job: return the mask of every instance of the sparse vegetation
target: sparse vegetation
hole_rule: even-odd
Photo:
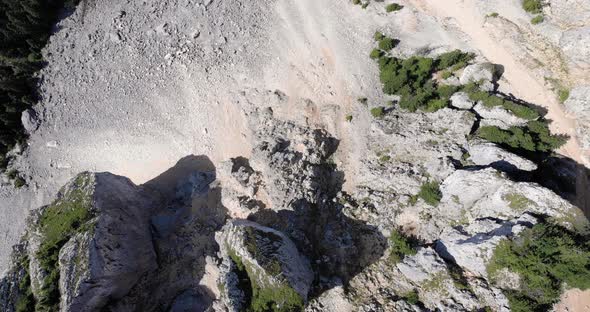
[[[489,14],[485,16],[495,18],[499,16],[499,13],[495,12],[491,12],[493,13],[489,13]]]
[[[92,218],[90,198],[84,192],[83,188],[89,185],[89,177],[86,175],[79,175],[74,182],[75,189],[65,194],[63,198],[59,199],[43,211],[38,224],[39,230],[42,235],[42,240],[36,255],[41,268],[48,274],[42,282],[36,305],[36,310],[41,311],[58,311],[60,297],[58,285],[59,278],[58,257],[61,248],[74,234],[84,231],[90,230],[90,226],[87,222]]]
[[[542,0],[523,0],[522,5],[523,9],[527,12],[533,14],[538,14],[542,13],[542,11],[544,4]]]
[[[380,118],[384,116],[385,112],[385,111],[384,107],[378,106],[380,107],[375,107],[370,110],[371,115],[375,118]]]
[[[413,290],[403,295],[402,296],[403,299],[410,304],[415,305],[419,303],[420,302],[418,290],[414,289]]]
[[[563,88],[558,90],[558,97],[561,104],[562,102],[562,104],[569,98],[570,92],[568,89]]]
[[[19,261],[17,267],[24,271],[24,275],[20,281],[18,286],[19,292],[19,297],[16,303],[15,308],[16,312],[35,312],[35,299],[32,292],[30,275],[29,270],[29,261],[28,256],[24,255]]]
[[[484,126],[479,128],[477,132],[478,136],[489,141],[515,149],[530,152],[550,152],[557,149],[567,142],[567,137],[560,135],[552,135],[550,132],[546,123],[539,121],[529,121],[525,127],[510,127],[507,131],[495,126]]]
[[[469,96],[470,100],[477,102],[481,101],[484,106],[491,108],[496,106],[500,106],[504,108],[509,111],[516,116],[528,120],[534,120],[539,118],[540,116],[537,111],[524,105],[518,104],[510,100],[507,100],[503,98],[485,91],[474,89],[470,87],[467,87],[466,90]]]
[[[378,45],[379,49],[386,52],[389,51],[395,47],[400,42],[396,39],[395,39],[387,37],[383,37],[383,38],[379,40]]]
[[[403,6],[396,3],[391,3],[384,8],[386,8],[386,12],[389,12],[387,13],[398,11],[402,9],[403,7]]]
[[[438,183],[433,181],[434,182],[428,182],[423,184],[418,195],[421,198],[428,204],[434,206],[438,205],[439,202],[442,197],[442,194]]]
[[[536,25],[542,23],[544,20],[544,16],[542,15],[538,15],[536,16],[531,19],[531,23],[534,25]]]
[[[398,263],[403,260],[405,256],[411,255],[415,255],[417,252],[416,247],[417,249],[418,243],[414,238],[404,236],[399,230],[395,229],[391,232],[389,239],[389,243],[391,247],[391,250],[389,258],[392,263]]]
[[[252,312],[294,312],[303,310],[304,302],[300,295],[294,290],[286,284],[282,283],[275,285],[266,284],[263,279],[248,263],[244,263],[240,257],[231,251],[230,256],[232,260],[236,265],[237,269],[237,274],[240,278],[240,282],[243,286],[239,288],[246,291],[247,302],[245,311]]]
[[[347,122],[351,122],[353,120],[353,116],[351,114],[347,114],[349,115],[346,115],[345,119]]]
[[[548,311],[558,299],[564,287],[586,289],[590,288],[590,237],[585,237],[559,226],[545,223],[535,225],[532,229],[525,230],[515,238],[503,241],[497,246],[487,268],[490,277],[495,280],[498,271],[504,268],[519,274],[521,287],[517,290],[505,291],[510,303],[512,311]]]
[[[511,193],[503,196],[504,200],[508,201],[509,205],[509,207],[517,211],[522,212],[523,212],[528,208],[532,207],[536,205],[535,202],[534,202],[525,196],[521,194],[515,193]]]

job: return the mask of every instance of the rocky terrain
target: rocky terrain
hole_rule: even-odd
[[[518,0],[500,4],[476,1],[450,1],[449,8],[427,0],[400,1],[401,10],[388,13],[383,2],[356,5],[348,1],[265,1],[170,0],[164,1],[81,2],[72,14],[61,21],[44,52],[48,65],[40,74],[41,102],[23,115],[23,123],[30,134],[28,145],[10,164],[22,173],[28,185],[15,190],[6,176],[0,190],[1,268],[5,270],[0,281],[0,311],[531,311],[536,310],[583,311],[589,297],[584,277],[589,275],[588,166],[590,103],[588,53],[588,7],[585,2],[553,0],[543,9],[545,22],[534,26]],[[376,30],[399,41],[396,46],[378,53],[402,59],[416,56],[435,59],[458,48],[474,56],[444,77],[438,69],[432,78],[437,85],[456,86],[444,108],[412,110],[403,108],[403,97],[383,93],[382,59],[370,59]],[[511,106],[490,106],[474,97],[465,86],[500,95],[545,114],[554,133],[571,135],[567,144],[555,152],[527,151],[485,139],[478,131],[486,127],[510,130],[544,118],[525,118]],[[555,262],[548,290],[502,253],[530,243],[536,232],[562,234]],[[566,87],[570,95],[560,105],[558,92]],[[564,7],[576,5],[574,16]]]

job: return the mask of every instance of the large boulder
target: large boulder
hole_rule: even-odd
[[[452,95],[450,99],[451,101],[451,105],[456,108],[460,109],[469,110],[473,108],[475,104],[475,102],[469,99],[469,97],[467,93],[463,92],[456,92],[456,93]]]
[[[217,233],[216,238],[221,250],[221,254],[225,264],[222,268],[219,281],[222,291],[221,295],[223,304],[231,311],[242,311],[248,308],[246,302],[255,305],[259,304],[273,306],[285,305],[300,309],[306,301],[314,276],[308,259],[301,255],[292,241],[282,233],[273,229],[245,220],[233,220],[226,224],[221,232]],[[246,293],[246,287],[252,292]]]

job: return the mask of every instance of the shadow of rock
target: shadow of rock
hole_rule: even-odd
[[[151,213],[151,230],[153,247],[157,256],[157,269],[146,273],[125,297],[119,300],[114,300],[105,307],[103,311],[204,311],[210,307],[216,296],[215,278],[204,278],[207,273],[207,266],[215,265],[213,258],[219,249],[214,238],[215,231],[223,226],[226,216],[225,210],[221,204],[221,189],[212,183],[216,177],[215,167],[208,157],[191,155],[183,158],[174,166],[157,177],[141,186],[142,191],[158,200]],[[213,281],[212,286],[202,282],[204,280]]]

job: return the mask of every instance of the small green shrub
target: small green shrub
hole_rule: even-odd
[[[568,89],[563,88],[558,90],[558,96],[560,103],[563,103],[569,98],[570,92]]]
[[[405,256],[415,255],[417,252],[418,241],[413,238],[407,237],[398,230],[394,229],[391,233],[389,239],[389,243],[391,247],[391,250],[389,258],[390,261],[395,264],[403,260]]]
[[[353,120],[353,116],[350,114],[349,114],[345,116],[345,120],[348,122],[351,122]]]
[[[352,3],[355,5],[360,5],[361,3],[361,1],[359,0],[352,0]]]
[[[402,298],[408,303],[412,305],[415,305],[419,303],[420,302],[418,290],[414,289],[413,290],[403,295]]]
[[[374,35],[374,40],[378,42],[379,41],[386,37],[385,36],[382,32],[376,31]]]
[[[391,3],[384,8],[386,8],[386,12],[388,12],[388,13],[401,10],[404,7],[396,3]]]
[[[440,188],[438,183],[433,181],[434,182],[428,182],[423,184],[418,195],[421,198],[428,204],[434,206],[438,205],[442,197],[442,193],[440,190]]]
[[[542,1],[543,0],[523,0],[522,5],[524,10],[532,14],[538,14],[542,13],[542,10],[544,5]]]
[[[451,77],[452,75],[453,77],[453,73],[449,71],[446,70],[441,73],[442,80],[443,79],[447,79]]]
[[[375,49],[374,48],[370,54],[370,58],[373,59],[378,59],[382,56],[383,52],[380,50],[376,48]]]
[[[395,47],[397,45],[398,41],[396,39],[388,38],[390,37],[385,37],[380,40],[379,39],[378,48],[384,51],[389,51]]]
[[[497,246],[487,267],[488,274],[494,281],[497,277],[499,270],[506,268],[510,271],[519,274],[521,284],[520,289],[505,292],[509,300],[512,311],[549,311],[553,304],[558,301],[564,285],[571,288],[579,288],[583,290],[590,288],[590,237],[585,237],[556,225],[541,223],[521,232],[516,238],[503,241]]]
[[[32,290],[31,286],[31,282],[29,270],[29,259],[26,255],[19,261],[18,268],[24,270],[24,274],[21,280],[18,285],[19,295],[15,308],[16,312],[35,312],[35,299]]]
[[[477,90],[467,90],[463,89],[468,93],[470,100],[477,102],[481,101],[484,106],[491,108],[497,106],[501,106],[516,116],[528,120],[534,120],[540,117],[537,111],[524,105],[518,104],[514,102],[500,97],[492,94],[486,91]]]
[[[26,183],[25,179],[19,176],[17,177],[16,177],[13,183],[14,183],[14,187],[19,188],[20,188],[26,185]]]
[[[440,109],[444,108],[448,106],[448,101],[444,99],[433,99],[435,100],[430,100],[427,104],[425,111],[428,112],[434,112]]]
[[[376,118],[380,118],[384,116],[385,112],[385,111],[384,107],[375,107],[370,110],[371,115]]]
[[[466,64],[474,58],[475,58],[475,54],[462,52],[462,51],[457,49],[450,52],[444,53],[440,55],[436,60],[436,70],[443,70],[453,66],[457,64]]]
[[[495,12],[491,12],[493,13],[490,13],[486,16],[489,17],[495,18],[499,16],[499,13]]]
[[[544,20],[544,16],[542,15],[538,15],[536,16],[531,19],[531,23],[534,25],[536,25],[542,23]]]
[[[365,2],[362,6],[362,9],[366,9],[370,3],[369,2]]]

